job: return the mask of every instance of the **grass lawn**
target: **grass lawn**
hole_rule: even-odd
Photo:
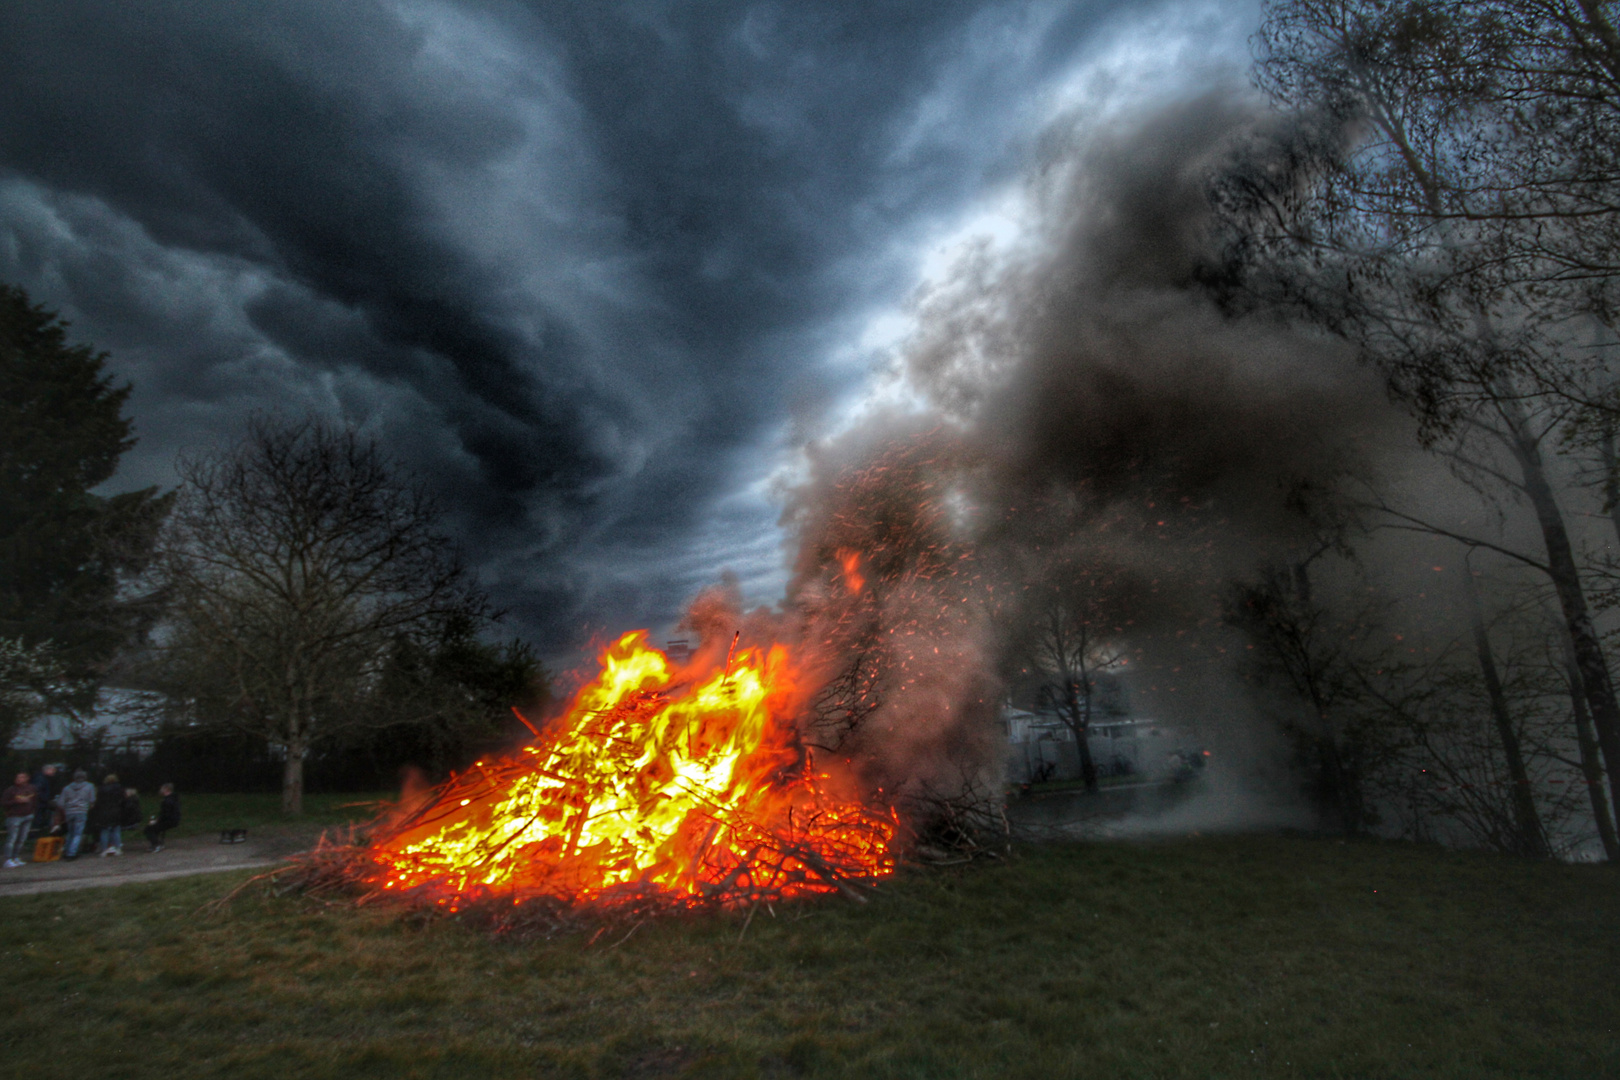
[[[281,814],[279,793],[194,794],[181,791],[180,795],[182,815],[180,827],[169,834],[172,838],[212,834],[226,828],[247,828],[251,831],[289,828],[307,830],[364,822],[376,815],[378,801],[396,799],[399,793],[305,794],[302,817],[287,819]],[[143,794],[142,803],[147,816],[156,813],[158,798]]]
[[[413,927],[382,911],[324,908],[302,900],[247,896],[219,917],[198,910],[241,878],[213,877],[0,900],[0,1049],[28,1080],[159,1077],[961,1077],[1591,1077],[1619,1075],[1620,876],[1606,867],[1548,865],[1407,845],[1276,838],[1206,838],[1157,843],[1027,847],[1010,863],[907,873],[864,907],[840,899],[757,915],[744,933],[741,915],[643,925],[629,935],[527,942],[492,940],[448,921]]]
[[[1070,792],[1077,792],[1085,790],[1085,783],[1083,779],[1076,778],[1056,781],[1044,781],[1027,785],[1026,794],[1033,796]],[[1140,774],[1125,774],[1127,775],[1099,776],[1098,781],[1098,788],[1127,787],[1152,782],[1151,779]]]

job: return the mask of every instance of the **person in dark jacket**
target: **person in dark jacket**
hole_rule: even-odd
[[[57,768],[52,763],[42,766],[31,782],[40,801],[35,817],[34,826],[35,832],[44,833],[52,828],[53,801],[59,790],[56,778]]]
[[[15,783],[0,794],[0,806],[3,806],[6,825],[6,838],[3,864],[5,868],[13,868],[25,865],[22,857],[30,828],[32,824],[39,800],[26,772],[16,774]]]
[[[131,787],[124,790],[121,808],[120,827],[125,830],[134,830],[142,825],[143,813],[137,789]]]
[[[104,857],[121,855],[121,832],[123,816],[124,789],[115,774],[109,774],[99,789],[92,811],[92,823],[100,832],[100,855]]]
[[[165,835],[168,830],[178,827],[180,820],[179,800],[172,783],[166,783],[159,788],[160,804],[158,811],[150,820],[145,832],[153,854],[162,851],[165,845]]]

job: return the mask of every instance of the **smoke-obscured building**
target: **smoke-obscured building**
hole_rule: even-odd
[[[149,691],[104,687],[99,693],[93,710],[85,715],[54,713],[42,716],[19,728],[8,749],[20,751],[46,752],[93,745],[105,752],[142,758],[150,755],[155,745],[154,721],[164,701],[163,696]]]
[[[1138,776],[1144,779],[1158,779],[1173,772],[1189,753],[1198,752],[1187,747],[1181,733],[1151,719],[1113,717],[1094,721],[1088,729],[1088,746],[1100,776]],[[1006,778],[1011,785],[1073,779],[1082,776],[1079,750],[1073,730],[1054,714],[1008,707],[1002,713],[1006,744]]]

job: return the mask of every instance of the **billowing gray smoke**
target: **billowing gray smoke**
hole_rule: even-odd
[[[1073,505],[1073,523],[1132,531],[1141,559],[1170,575],[1186,560],[1189,535],[1226,557],[1248,562],[1255,545],[1293,544],[1330,510],[1328,496],[1347,475],[1369,470],[1367,451],[1396,419],[1375,376],[1354,366],[1346,350],[1260,318],[1231,320],[1219,312],[1197,280],[1216,238],[1206,193],[1215,174],[1249,143],[1248,132],[1263,120],[1234,93],[1215,93],[1092,133],[1046,170],[1042,231],[1051,240],[1032,259],[993,275],[960,282],[927,302],[924,336],[907,358],[907,375],[943,415],[960,424],[985,468],[974,495],[1014,532],[1027,530],[1029,507]],[[1177,542],[1169,559],[1154,555],[1160,535]]]
[[[788,607],[799,639],[815,649],[830,685],[809,725],[818,739],[864,766],[875,784],[951,789],[992,779],[1000,696],[1044,603],[1084,603],[1096,625],[1142,662],[1173,673],[1184,656],[1213,645],[1224,583],[1312,542],[1338,512],[1336,491],[1377,471],[1375,452],[1402,422],[1373,375],[1356,367],[1345,350],[1265,318],[1224,316],[1199,282],[1215,239],[1208,185],[1266,120],[1251,99],[1236,91],[1212,93],[1054,138],[1029,187],[1037,240],[1018,256],[996,259],[980,251],[946,282],[918,298],[919,331],[900,357],[900,374],[924,407],[873,418],[810,448],[811,477],[793,493],[786,519],[798,543]]]

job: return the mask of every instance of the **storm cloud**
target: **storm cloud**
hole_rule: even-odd
[[[442,493],[456,530],[519,630],[563,651],[594,630],[673,621],[683,601],[726,566],[760,589],[786,577],[766,481],[801,431],[870,375],[853,341],[874,311],[899,303],[914,285],[916,248],[989,188],[1027,167],[1055,87],[1128,20],[1170,10],[1156,4],[951,2],[796,5],[763,3],[269,2],[246,5],[63,2],[6,5],[0,56],[0,276],[63,312],[136,388],[131,406],[141,438],[117,484],[169,483],[176,451],[230,440],[253,410],[318,411],[363,425]]]

